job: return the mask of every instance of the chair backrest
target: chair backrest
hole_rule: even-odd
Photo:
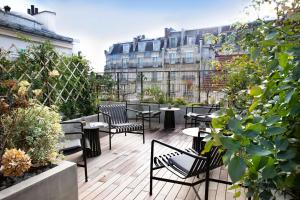
[[[126,105],[124,104],[116,104],[112,105],[101,105],[99,106],[99,110],[110,115],[111,117],[111,123],[114,124],[124,123],[128,123],[128,118],[126,109]],[[109,123],[109,119],[108,116],[104,115],[103,114],[103,119],[105,123]]]
[[[223,156],[225,152],[220,152],[218,147],[217,146],[213,146],[210,151],[211,152],[206,153],[205,156],[205,157],[209,158],[207,160],[201,159],[195,159],[195,160],[189,173],[188,176],[194,176],[204,172],[206,169],[206,163],[209,162],[209,170],[212,170],[219,167],[223,165],[223,163],[222,156]]]

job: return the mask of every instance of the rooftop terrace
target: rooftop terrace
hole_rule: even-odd
[[[108,143],[108,136],[101,137],[100,141],[101,143],[102,154],[97,157],[88,159],[88,169],[89,181],[84,183],[84,172],[83,168],[78,168],[78,177],[79,199],[86,200],[99,199],[106,200],[119,199],[134,200],[143,199],[192,200],[197,199],[194,190],[190,187],[177,184],[153,181],[153,195],[149,196],[149,182],[150,162],[151,140],[156,139],[175,146],[182,149],[190,148],[192,144],[192,137],[182,134],[183,126],[179,126],[173,131],[165,131],[161,129],[154,131],[147,130],[145,135],[146,139],[145,144],[142,144],[141,135],[127,134],[126,138],[123,134],[118,134],[113,137],[112,144],[112,150],[109,150]],[[209,189],[209,200],[227,200],[234,199],[234,190],[229,190],[229,186],[223,184],[211,183]],[[217,179],[228,180],[228,173],[225,167],[215,169],[211,172],[210,176]],[[157,176],[168,178],[180,179],[166,169],[157,170]],[[204,184],[202,183],[196,187],[201,198],[204,198]],[[165,153],[164,149],[155,147],[156,155]],[[243,193],[238,199],[247,199]],[[193,181],[191,178],[185,181]],[[76,159],[72,157],[67,159]]]

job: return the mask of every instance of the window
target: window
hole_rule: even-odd
[[[170,64],[175,64],[176,62],[176,53],[169,53]]]
[[[187,39],[187,45],[194,45],[195,44],[195,40],[194,37],[188,36]]]
[[[146,43],[144,42],[139,42],[138,45],[138,51],[140,52],[144,52],[145,50]]]
[[[151,52],[148,51],[144,53],[144,57],[146,58],[150,58],[151,56]]]
[[[158,57],[156,56],[157,57],[152,57],[152,59],[153,63],[158,63]]]
[[[143,58],[138,58],[138,65],[141,69],[143,66]]]
[[[129,53],[130,45],[131,44],[123,44],[123,53]]]
[[[123,68],[126,68],[128,65],[129,59],[127,58],[123,58],[122,61]]]
[[[177,45],[177,38],[173,37],[175,38],[170,38],[170,48],[175,48]]]
[[[153,51],[160,51],[160,42],[158,39],[157,41],[153,41]]]
[[[194,59],[193,58],[193,52],[186,52],[185,57],[185,62],[188,63],[192,63]]]
[[[170,72],[170,80],[176,80],[176,72]]]

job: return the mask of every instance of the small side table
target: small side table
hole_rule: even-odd
[[[179,111],[180,109],[181,108],[171,107],[173,108],[163,107],[165,108],[160,108],[161,111],[165,111],[164,125],[164,129],[175,129],[175,111]]]
[[[192,147],[195,151],[200,152],[201,148],[201,145],[202,141],[208,134],[206,133],[204,133],[207,132],[210,133],[211,131],[211,129],[210,128],[206,128],[206,129],[202,131],[205,131],[205,132],[202,132],[199,133],[199,129],[198,127],[193,127],[195,128],[187,128],[183,130],[182,129],[182,133],[193,137],[193,142]]]
[[[91,122],[89,123],[83,127],[85,136],[89,141],[90,145],[90,149],[87,149],[87,156],[88,158],[97,156],[101,155],[101,150],[99,134],[99,128],[108,126],[106,125],[108,124],[101,122]]]

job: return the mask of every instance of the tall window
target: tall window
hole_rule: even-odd
[[[187,39],[187,45],[194,45],[195,41],[194,37],[190,36],[188,36]]]
[[[193,56],[193,52],[186,52],[185,57],[185,62],[188,63],[192,63],[194,59]]]
[[[138,67],[142,68],[143,66],[143,58],[138,58]]]
[[[138,45],[138,51],[140,52],[144,52],[145,50],[146,43],[144,42],[139,42]]]
[[[153,64],[154,63],[158,63],[158,57],[156,56],[154,57],[152,57]]]
[[[176,80],[176,72],[170,72],[170,80]]]
[[[170,38],[170,46],[171,48],[175,48],[177,45],[177,38],[173,37],[174,38]]]
[[[176,62],[176,53],[169,53],[170,64],[175,64]]]
[[[158,40],[154,41],[153,42],[153,50],[156,51],[160,51],[160,41]]]
[[[151,57],[151,53],[153,52],[146,51],[144,54],[145,59],[146,58],[150,58]]]
[[[123,58],[122,61],[123,68],[127,68],[128,66],[129,59],[127,58]]]

